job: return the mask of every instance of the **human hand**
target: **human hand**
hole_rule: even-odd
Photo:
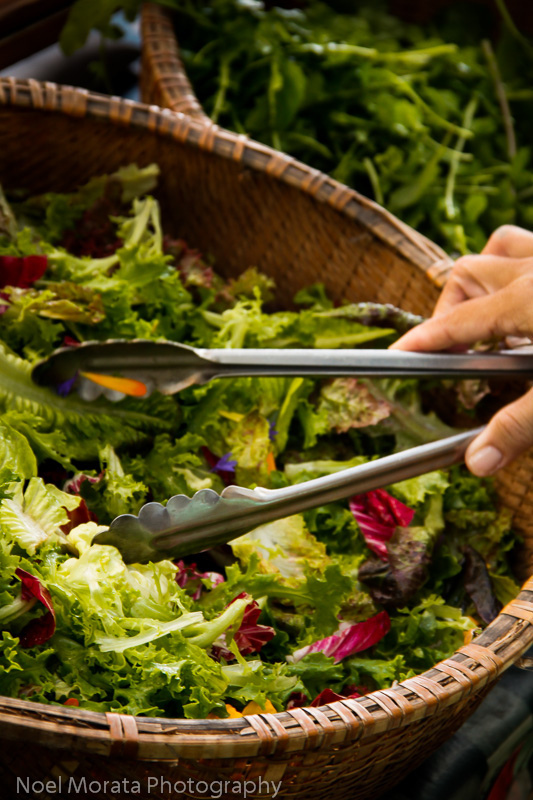
[[[480,340],[503,339],[508,337],[533,338],[533,233],[511,225],[507,225],[496,229],[481,254],[464,256],[457,261],[436,305],[432,318],[413,329],[392,345],[391,349],[419,351],[434,351],[456,349],[471,345]],[[509,463],[533,444],[533,388],[520,398],[501,409],[491,420],[484,431],[468,447],[465,460],[470,471],[479,476],[488,476]]]

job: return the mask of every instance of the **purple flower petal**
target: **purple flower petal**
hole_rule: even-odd
[[[272,420],[269,424],[269,431],[268,433],[269,439],[272,443],[273,442],[278,434],[278,432],[275,428],[276,421]]]
[[[72,390],[75,382],[78,376],[78,372],[77,371],[73,377],[61,383],[56,386],[56,390],[57,394],[63,397],[67,396]]]
[[[221,457],[213,467],[210,471],[219,473],[222,472],[229,472],[227,473],[235,472],[237,466],[237,462],[232,456],[231,451]]]

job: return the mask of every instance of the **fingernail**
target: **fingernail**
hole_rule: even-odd
[[[503,456],[500,450],[490,444],[481,448],[468,456],[467,463],[470,470],[475,474],[479,476],[486,476],[490,475],[496,471],[503,460]]]

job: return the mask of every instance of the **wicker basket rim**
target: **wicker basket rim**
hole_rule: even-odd
[[[194,757],[233,757],[237,754],[250,756],[309,747],[326,747],[351,739],[372,736],[395,727],[407,726],[477,691],[511,665],[533,643],[533,578],[529,578],[517,596],[475,641],[460,648],[449,658],[420,675],[406,680],[389,689],[376,691],[360,699],[339,701],[317,708],[299,708],[275,714],[258,714],[239,719],[209,720],[168,719],[93,712],[73,707],[56,706],[5,697],[0,698],[0,737],[37,741],[51,747],[64,748],[72,745],[113,755],[127,754],[143,758],[167,760],[178,755]],[[185,115],[115,97],[110,97],[56,84],[0,77],[0,107],[19,109],[23,113],[35,111],[106,121],[111,125],[134,126],[194,147],[201,147],[222,157],[234,159],[235,153],[227,143],[239,146],[239,159],[246,164],[245,152],[257,150],[265,159],[266,171],[272,171],[277,179],[288,181],[286,175],[269,170],[268,164],[279,164],[279,154],[211,126],[207,127]],[[220,153],[214,145],[219,138],[225,145]],[[305,172],[306,166],[290,161]]]

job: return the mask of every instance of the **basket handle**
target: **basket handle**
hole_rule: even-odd
[[[157,104],[188,115],[203,122],[211,124],[211,120],[205,113],[194,93],[181,60],[170,12],[151,2],[142,6],[141,20],[143,64],[141,86],[141,97],[144,102]]]

